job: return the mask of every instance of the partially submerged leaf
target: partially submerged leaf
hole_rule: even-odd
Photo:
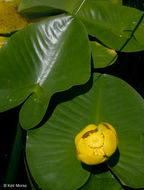
[[[99,43],[97,42],[92,41],[91,43],[90,41],[91,48],[94,67],[95,68],[103,68],[109,66],[115,62],[118,56],[117,55],[116,51],[105,47]]]
[[[51,17],[38,23],[30,25],[21,30],[16,33],[8,40],[7,45],[0,49],[0,110],[1,112],[12,108],[20,104],[29,96],[28,100],[24,104],[20,112],[20,121],[23,128],[27,129],[35,126],[40,122],[44,115],[52,95],[57,92],[66,90],[74,85],[85,83],[89,79],[90,73],[90,54],[88,36],[82,24],[71,16],[61,15],[59,16]]]
[[[19,14],[17,10],[18,8],[18,3],[20,2],[13,0],[8,1],[4,0],[0,0],[0,34],[5,34],[13,32],[21,29],[27,25],[28,23],[27,19]]]

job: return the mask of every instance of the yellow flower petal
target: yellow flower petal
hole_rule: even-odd
[[[110,124],[106,123],[100,123],[98,126],[91,124],[87,126],[81,131],[79,132],[75,138],[76,153],[78,160],[86,164],[92,165],[99,164],[107,160],[115,151],[117,147],[118,141],[117,135],[115,130]]]
[[[93,124],[90,124],[83,129],[83,130],[78,133],[75,139],[75,144],[77,144],[77,143],[83,135],[87,132],[91,130],[93,130],[97,128],[97,126]]]
[[[100,148],[96,149],[90,148],[91,147],[87,146],[87,142],[86,142],[82,139],[80,139],[79,143],[78,143],[76,151],[77,151],[77,156],[78,160],[79,160],[84,163],[92,165],[94,165],[96,162],[97,164],[102,162],[106,160],[106,157],[104,155],[104,151]]]
[[[117,147],[118,141],[117,135],[115,129],[110,125],[106,123],[100,123],[98,128],[99,128],[100,131],[102,131],[105,139],[104,142],[104,151],[106,155],[107,156],[109,157],[110,156],[114,153]]]

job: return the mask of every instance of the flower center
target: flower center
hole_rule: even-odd
[[[91,148],[99,148],[103,146],[104,144],[104,137],[102,133],[98,131],[93,132],[91,131],[87,132],[90,134],[84,139],[87,145]]]

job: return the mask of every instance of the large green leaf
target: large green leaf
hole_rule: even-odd
[[[91,41],[93,42],[90,42],[91,49],[92,53],[93,63],[94,68],[103,68],[109,66],[115,62],[118,56],[117,53],[113,50],[105,47],[97,42]]]
[[[108,170],[107,172],[98,174],[96,175],[92,174],[86,184],[81,188],[78,190],[123,190],[123,189],[120,184],[115,178]]]
[[[16,106],[23,102],[28,96],[30,96],[23,106],[20,113],[20,121],[23,128],[28,129],[38,124],[44,116],[51,95],[56,92],[65,90],[74,85],[84,83],[88,80],[90,73],[90,55],[88,37],[86,32],[82,24],[71,16],[59,16],[55,17],[51,17],[45,20],[27,27],[13,35],[0,50],[0,112],[7,110]]]
[[[106,2],[100,2],[92,1],[88,2],[86,0],[82,7],[81,8],[77,13],[77,17],[82,20],[82,21],[85,25],[89,34],[96,37],[97,38],[103,43],[109,47],[116,50],[121,51],[129,52],[130,51],[139,51],[144,49],[144,44],[139,43],[141,40],[136,38],[138,37],[133,34],[131,38],[131,36],[132,32],[136,29],[137,25],[141,19],[142,15],[142,12],[136,9],[124,6],[122,6]],[[141,36],[142,40],[144,37],[142,36]],[[126,45],[123,47],[124,43]]]
[[[144,152],[142,146],[142,134],[144,131],[144,101],[136,91],[126,83],[118,78],[109,75],[95,74],[93,81],[91,80],[85,85],[80,87],[76,87],[67,92],[61,94],[61,97],[57,95],[51,101],[60,103],[55,107],[53,107],[54,111],[49,113],[49,119],[45,125],[37,129],[28,131],[26,149],[28,162],[32,175],[38,184],[46,189],[51,189],[50,187],[54,186],[54,189],[75,189],[78,180],[82,185],[87,177],[86,176],[85,170],[80,170],[80,165],[76,161],[75,155],[74,138],[77,133],[87,125],[91,123],[108,122],[115,127],[118,134],[119,143],[118,145],[118,149],[112,158],[108,162],[109,166],[124,185],[136,188],[144,187]],[[81,171],[80,175],[77,175],[76,167]],[[58,102],[61,98],[62,103]],[[75,94],[75,99],[72,95]],[[66,180],[68,185],[66,187]],[[74,170],[76,171],[74,176]]]

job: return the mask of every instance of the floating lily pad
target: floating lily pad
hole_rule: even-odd
[[[16,33],[9,39],[4,47],[0,49],[0,110],[1,112],[12,108],[20,104],[25,101],[20,113],[20,121],[23,128],[27,129],[35,126],[40,122],[44,115],[51,97],[56,92],[63,91],[75,85],[84,83],[89,79],[90,73],[90,54],[88,36],[82,24],[71,16],[62,15],[49,18],[36,24],[32,24],[20,31]]]
[[[119,141],[117,150],[107,163],[107,164],[121,182],[123,184],[130,187],[139,188],[144,188],[144,150],[142,144],[143,140],[142,140],[144,129],[144,101],[140,95],[131,87],[126,83],[120,79],[106,74],[95,74],[93,80],[91,79],[87,85],[76,87],[69,91],[61,94],[61,100],[57,106],[56,105],[50,110],[48,121],[41,127],[33,130],[29,130],[27,134],[26,153],[28,163],[31,173],[35,180],[41,188],[60,190],[58,189],[69,190],[76,189],[81,185],[85,183],[88,176],[87,171],[82,166],[80,162],[76,160],[74,139],[78,132],[91,123],[97,124],[102,121],[110,123],[117,131]],[[60,98],[60,94],[52,98],[52,102],[57,102]],[[75,97],[71,96],[75,93]]]
[[[92,54],[93,60],[94,68],[102,68],[112,65],[116,60],[118,56],[115,50],[110,49],[105,47],[99,43],[97,42],[92,42],[94,41],[90,42]]]

